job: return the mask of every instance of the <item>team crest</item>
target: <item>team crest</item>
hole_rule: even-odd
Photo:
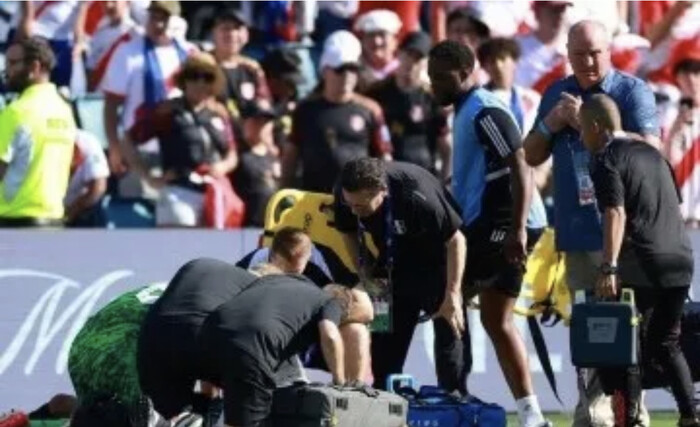
[[[365,121],[361,116],[357,115],[353,115],[350,120],[350,125],[352,130],[356,132],[360,132],[364,130],[366,125]]]
[[[241,84],[240,89],[241,95],[243,99],[247,100],[251,100],[254,98],[255,94],[255,87],[253,83],[249,82],[245,82]]]
[[[406,226],[405,221],[401,220],[394,220],[394,232],[398,235],[402,235],[406,234],[407,230]]]
[[[411,120],[415,123],[418,123],[423,121],[425,116],[424,114],[423,107],[419,105],[413,105],[410,112],[410,116]]]

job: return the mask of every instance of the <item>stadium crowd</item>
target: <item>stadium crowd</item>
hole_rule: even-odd
[[[27,34],[47,38],[57,61],[50,78],[73,103],[77,128],[74,160],[61,159],[71,176],[69,188],[59,185],[44,192],[54,205],[32,213],[15,206],[0,208],[0,218],[14,226],[23,222],[7,218],[34,217],[37,224],[92,226],[144,225],[229,227],[262,225],[266,201],[278,188],[293,187],[311,191],[328,191],[341,165],[350,158],[367,155],[416,163],[446,180],[451,176],[451,111],[435,104],[427,76],[427,52],[434,43],[447,38],[470,46],[479,58],[475,79],[509,105],[524,135],[532,128],[543,93],[551,83],[571,73],[566,48],[568,27],[584,18],[601,21],[609,31],[612,62],[617,69],[644,78],[654,92],[660,127],[658,146],[672,164],[684,196],[683,213],[690,227],[700,220],[700,179],[694,169],[697,159],[700,44],[699,39],[700,7],[692,2],[607,2],[603,5],[583,2],[453,2],[291,1],[269,2],[90,2],[4,2],[1,20],[6,46]],[[550,162],[537,166],[535,180],[549,208],[553,206]],[[151,219],[124,218],[123,203],[146,206]],[[224,211],[214,206],[215,194],[225,196]],[[12,99],[12,88],[4,85],[6,100]],[[55,204],[63,196],[66,211]],[[13,59],[5,57],[8,73]],[[60,169],[57,158],[49,164]]]
[[[401,371],[420,312],[429,314],[436,331],[436,372],[440,386],[465,396],[471,359],[465,304],[478,293],[482,319],[525,427],[547,427],[532,384],[526,350],[510,314],[521,289],[526,256],[550,220],[556,231],[556,250],[566,253],[567,281],[572,290],[593,289],[603,297],[616,293],[616,276],[640,288],[653,281],[645,307],[666,315],[648,320],[657,343],[650,350],[666,372],[679,409],[681,426],[699,426],[687,365],[678,347],[678,325],[692,275],[692,254],[683,225],[700,226],[700,97],[700,3],[688,1],[613,2],[553,1],[380,2],[366,1],[186,2],[19,2],[5,17],[8,25],[4,89],[9,101],[0,118],[0,227],[117,227],[129,225],[227,228],[264,226],[266,202],[281,187],[335,194],[336,229],[343,232],[359,273],[390,282],[393,287],[395,328],[389,334],[364,336],[371,315],[354,316],[353,308],[366,294],[305,287],[280,274],[257,282],[246,273],[234,295],[217,296],[194,288],[209,281],[186,280],[186,265],[141,321],[137,381],[162,415],[188,426],[180,411],[188,404],[194,380],[205,380],[225,389],[224,417],[228,425],[257,425],[267,414],[278,366],[313,340],[307,326],[318,320],[323,358],[336,383],[367,380],[369,362],[376,387],[384,387],[387,375]],[[650,425],[640,390],[624,389],[622,424],[614,419],[609,389],[595,370],[581,368],[575,425]],[[653,175],[667,192],[626,187],[642,170],[631,154],[599,159],[602,148],[630,139],[656,165],[670,164],[672,172]],[[614,230],[626,214],[631,219],[630,240],[648,244],[634,250],[642,269],[624,258],[632,252]],[[251,312],[251,298],[298,327],[292,332]],[[180,291],[205,305],[200,317],[180,319]],[[188,354],[168,328],[195,334],[201,354]],[[311,254],[305,246],[303,263],[288,256],[277,272],[302,273]],[[365,232],[371,234],[379,252],[372,265],[363,250]],[[203,267],[208,273],[223,270],[211,283],[242,272],[217,265]],[[213,348],[224,348],[239,364],[226,364]],[[265,336],[265,345],[247,339],[247,327]],[[654,249],[662,231],[667,231],[665,253]],[[588,169],[593,156],[610,176]],[[682,199],[682,220],[667,202]],[[157,353],[183,357],[144,359]],[[659,295],[674,303],[654,306]],[[354,357],[341,358],[343,344]]]

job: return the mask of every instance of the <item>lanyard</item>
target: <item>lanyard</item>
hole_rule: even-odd
[[[394,264],[394,244],[393,221],[393,213],[391,203],[391,198],[389,192],[385,197],[383,205],[384,227],[384,238],[386,250],[386,266],[389,283],[391,283]],[[356,217],[357,221],[357,238],[360,246],[359,251],[359,260],[360,270],[359,274],[362,276],[367,265],[367,248],[365,236],[366,228],[359,217]],[[360,277],[364,280],[366,278]]]

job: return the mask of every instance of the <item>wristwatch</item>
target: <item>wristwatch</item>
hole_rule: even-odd
[[[613,264],[606,262],[602,264],[601,265],[599,269],[600,273],[604,275],[616,275],[618,272],[618,266]]]

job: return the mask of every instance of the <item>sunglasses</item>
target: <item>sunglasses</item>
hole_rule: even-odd
[[[215,75],[211,73],[203,72],[189,72],[191,73],[186,73],[184,77],[186,81],[203,81],[209,84],[213,83],[215,80]]]

